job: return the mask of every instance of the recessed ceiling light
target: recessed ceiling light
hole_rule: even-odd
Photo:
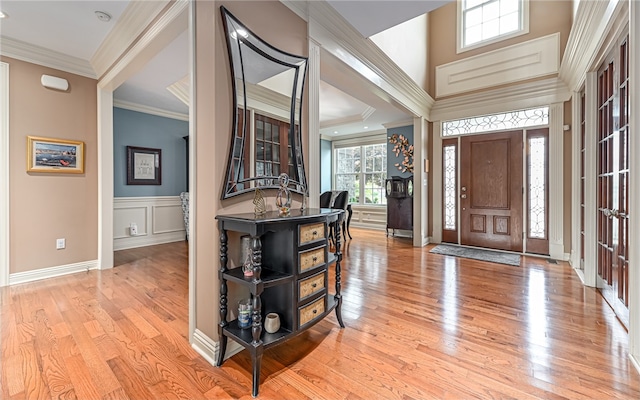
[[[368,129],[368,126],[364,126],[364,129]]]
[[[101,11],[95,11],[95,14],[100,21],[104,22],[108,22],[112,19],[111,15],[105,12]]]
[[[335,134],[336,134],[340,133],[337,131],[332,132]]]
[[[8,14],[4,13],[5,12],[0,11],[0,19],[4,19],[9,17]]]

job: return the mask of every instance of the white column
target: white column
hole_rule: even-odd
[[[431,243],[441,243],[442,239],[442,211],[443,207],[442,200],[443,187],[442,176],[442,149],[441,126],[441,121],[432,121],[432,127],[433,133],[432,137],[433,145],[433,153],[430,161],[431,181],[433,197],[432,198],[432,228]]]
[[[565,260],[564,239],[563,209],[564,205],[563,194],[563,123],[563,103],[552,103],[549,109],[549,245],[550,257],[556,259]]]
[[[629,20],[630,31],[629,38],[630,86],[629,116],[630,114],[629,131],[630,186],[629,191],[629,222],[630,226],[629,241],[629,356],[635,367],[640,372],[640,251],[638,244],[640,239],[640,191],[640,143],[638,136],[640,128],[640,53],[636,50],[640,49],[640,6],[637,1],[630,1],[630,9]]]
[[[10,251],[10,231],[9,220],[10,216],[9,185],[9,161],[10,157],[9,146],[9,63],[0,62],[0,169],[0,287],[9,285]]]
[[[585,241],[584,267],[583,272],[585,285],[595,287],[597,280],[597,218],[596,194],[597,176],[597,111],[598,107],[597,102],[597,76],[596,72],[590,72],[586,74],[585,89],[585,109],[590,111],[585,113],[585,219],[584,223]]]
[[[308,125],[309,130],[308,135],[308,167],[307,176],[308,183],[309,205],[310,208],[319,208],[320,186],[320,131],[319,115],[320,71],[320,47],[314,40],[309,40],[309,48],[308,69],[309,73],[308,80],[308,96],[309,100]]]
[[[572,189],[571,204],[571,224],[572,228],[571,251],[570,262],[584,283],[584,276],[583,272],[580,268],[580,256],[581,252],[580,227],[581,221],[580,217],[581,205],[581,128],[580,123],[582,119],[581,110],[581,92],[573,92],[572,97],[572,118],[573,124],[571,128],[572,136],[572,166],[571,185]]]
[[[421,117],[415,117],[413,120],[414,142],[413,204],[414,213],[413,218],[413,247],[421,247],[429,243],[428,232],[428,175],[425,170],[425,162],[428,158],[428,140],[427,121]]]
[[[113,139],[113,94],[112,90],[99,87],[97,91],[98,121],[98,239],[98,264],[100,269],[105,269],[112,268],[114,264],[113,247],[113,208],[114,186]]]

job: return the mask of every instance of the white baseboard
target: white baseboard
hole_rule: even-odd
[[[56,277],[80,272],[84,272],[99,268],[98,264],[98,260],[91,260],[82,262],[52,267],[45,268],[23,272],[15,273],[9,275],[9,285],[13,285],[44,279],[52,278]]]
[[[185,240],[185,234],[184,230],[179,232],[173,232],[154,235],[147,235],[135,236],[124,239],[118,239],[114,240],[114,250],[121,250],[142,247],[155,245],[174,242],[183,241]]]
[[[350,229],[351,227],[367,229],[375,230],[384,231],[386,226],[385,225],[377,224],[358,223],[358,222],[351,221],[350,225]]]
[[[629,354],[629,359],[630,359],[633,366],[634,366],[638,373],[640,373],[640,360],[637,359],[633,354]]]
[[[193,349],[197,352],[211,364],[217,367],[217,361],[220,348],[220,343],[211,339],[200,330],[196,329],[194,332],[191,345]],[[224,358],[225,360],[245,349],[241,345],[230,339],[228,339],[226,353]]]

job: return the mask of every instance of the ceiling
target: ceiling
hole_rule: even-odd
[[[130,2],[121,0],[63,1],[51,0],[47,1],[3,0],[0,4],[0,10],[9,16],[0,20],[0,34],[3,38],[9,38],[54,51],[83,60],[89,61]],[[321,52],[320,112],[320,133],[325,136],[338,136],[369,132],[383,132],[385,125],[409,120],[410,116],[374,95],[366,80],[326,52]],[[144,106],[187,115],[189,108],[166,88],[183,79],[188,73],[188,39],[186,31],[180,35],[143,68],[114,91],[114,101]],[[366,38],[372,35],[438,7],[448,1],[327,1]],[[97,18],[95,11],[103,11],[112,16],[111,20],[105,23]]]

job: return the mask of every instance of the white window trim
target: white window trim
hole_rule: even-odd
[[[332,190],[336,190],[337,161],[336,152],[337,149],[354,147],[362,147],[370,145],[385,144],[387,139],[386,134],[382,136],[378,135],[366,138],[364,137],[358,138],[353,138],[335,141],[332,141],[332,166],[333,172],[331,178],[332,181],[331,186]],[[356,207],[363,207],[386,208],[387,204],[376,204],[364,203],[364,191],[359,192],[359,199],[358,203],[349,203]],[[364,172],[360,172],[360,181],[361,187],[364,187]],[[365,159],[364,158],[361,153],[361,159]]]
[[[456,53],[458,54],[485,46],[505,40],[524,35],[529,33],[529,0],[523,0],[522,7],[522,29],[508,34],[502,35],[464,47],[462,42],[464,37],[463,32],[464,27],[462,23],[462,1],[457,1],[456,38]]]

